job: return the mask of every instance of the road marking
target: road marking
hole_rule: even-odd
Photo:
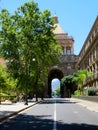
[[[78,111],[74,111],[73,113],[78,114],[79,112]]]
[[[54,110],[54,121],[53,126],[53,130],[57,130],[56,125],[57,125],[56,122],[56,101],[55,99]]]

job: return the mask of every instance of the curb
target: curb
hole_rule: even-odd
[[[16,115],[21,112],[37,104],[42,102],[44,100],[40,100],[42,101],[39,101],[31,105],[17,111],[5,116],[0,118],[0,122],[1,122],[11,117]]]

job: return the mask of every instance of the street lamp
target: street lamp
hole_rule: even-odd
[[[25,105],[28,105],[27,93],[28,81],[28,68],[27,57],[26,58],[26,63],[25,61],[26,65],[25,63],[26,69],[26,86],[25,99]]]
[[[28,104],[27,92],[28,84],[28,78],[29,74],[28,76],[29,71],[30,67],[29,69],[28,62],[27,64],[28,58],[26,61],[26,87],[25,100],[25,105],[29,105]],[[35,58],[33,58],[32,61],[35,61]]]

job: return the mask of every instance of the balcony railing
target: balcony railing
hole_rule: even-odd
[[[72,55],[63,55],[59,57],[60,62],[77,62],[78,58],[78,56]]]

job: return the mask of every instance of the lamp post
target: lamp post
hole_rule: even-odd
[[[25,92],[26,90],[25,95],[25,105],[28,105],[27,93],[28,81],[28,65],[27,61],[27,57],[26,55],[26,60],[25,64],[26,70],[26,87],[25,85],[26,89]]]
[[[28,59],[27,58],[29,57],[26,57],[26,63],[25,61],[26,71],[26,87],[25,100],[25,105],[28,105],[28,99],[27,95],[28,83],[28,78],[30,71],[30,67],[28,65]],[[35,58],[33,58],[32,61],[35,61]]]

